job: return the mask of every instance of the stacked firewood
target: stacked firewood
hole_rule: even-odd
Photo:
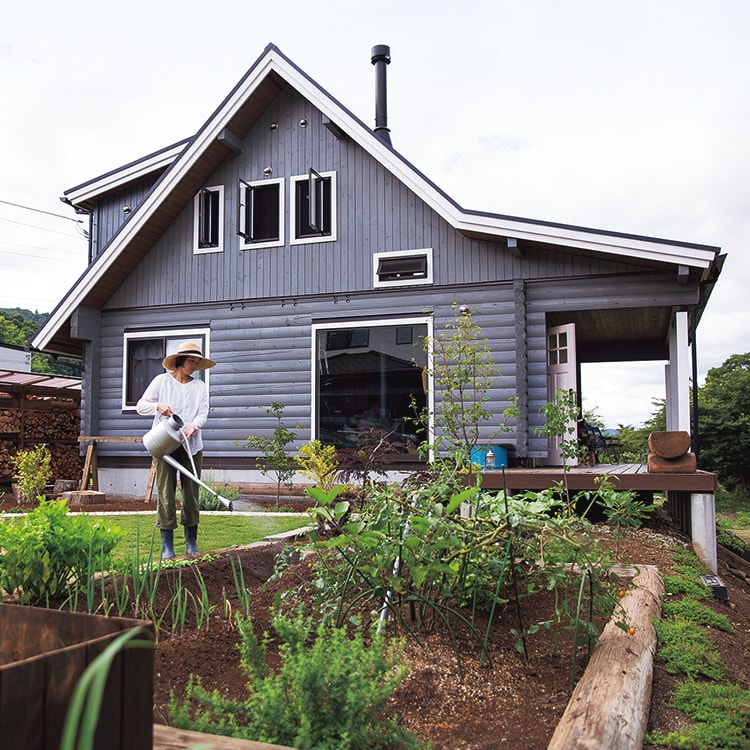
[[[0,409],[0,433],[13,433],[21,431],[21,424],[20,411],[13,409],[4,409]]]
[[[48,442],[55,440],[69,440],[76,441],[80,430],[80,413],[78,409],[72,410],[56,409],[41,411],[37,410],[29,411],[25,410],[23,414],[23,430],[25,439],[37,442],[41,441]]]
[[[80,429],[80,406],[77,398],[59,398],[27,394],[23,396],[0,394],[0,485],[10,485],[14,475],[13,458],[19,450],[27,449],[42,443],[48,447],[52,456],[52,466],[53,478],[81,478],[83,463],[77,439]]]
[[[648,471],[654,473],[695,473],[697,466],[695,454],[690,452],[691,438],[687,431],[655,431],[648,436],[648,443],[650,452],[647,460]]]

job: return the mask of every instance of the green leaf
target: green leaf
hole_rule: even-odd
[[[458,494],[452,496],[446,509],[446,514],[451,514],[463,503],[467,501],[479,491],[479,488],[475,487],[470,487]]]

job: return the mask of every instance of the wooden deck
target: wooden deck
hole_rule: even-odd
[[[566,473],[562,467],[515,468],[482,472],[482,486],[487,489],[530,490],[543,490],[565,481],[571,490],[595,490],[605,475],[616,489],[659,492],[674,491],[704,494],[715,494],[717,479],[716,475],[705,471],[686,473],[649,473],[645,464],[597,464],[590,466],[582,466],[570,467]]]

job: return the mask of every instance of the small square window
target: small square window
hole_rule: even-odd
[[[413,328],[409,326],[396,327],[396,344],[398,345],[413,344]]]
[[[240,178],[237,223],[237,233],[242,237],[241,248],[277,246],[284,243],[283,221],[284,213],[284,201],[283,180],[267,180],[249,183]]]
[[[224,186],[204,187],[194,198],[194,252],[198,254],[212,252],[219,252],[223,251],[224,191]]]

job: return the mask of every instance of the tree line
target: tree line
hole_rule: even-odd
[[[20,308],[0,308],[0,343],[24,348],[28,346],[35,333],[48,317],[48,313],[40,313]],[[33,352],[31,356],[31,370],[36,373],[47,374],[53,374],[66,377],[80,377],[82,369],[79,361],[71,358],[59,357]]]

